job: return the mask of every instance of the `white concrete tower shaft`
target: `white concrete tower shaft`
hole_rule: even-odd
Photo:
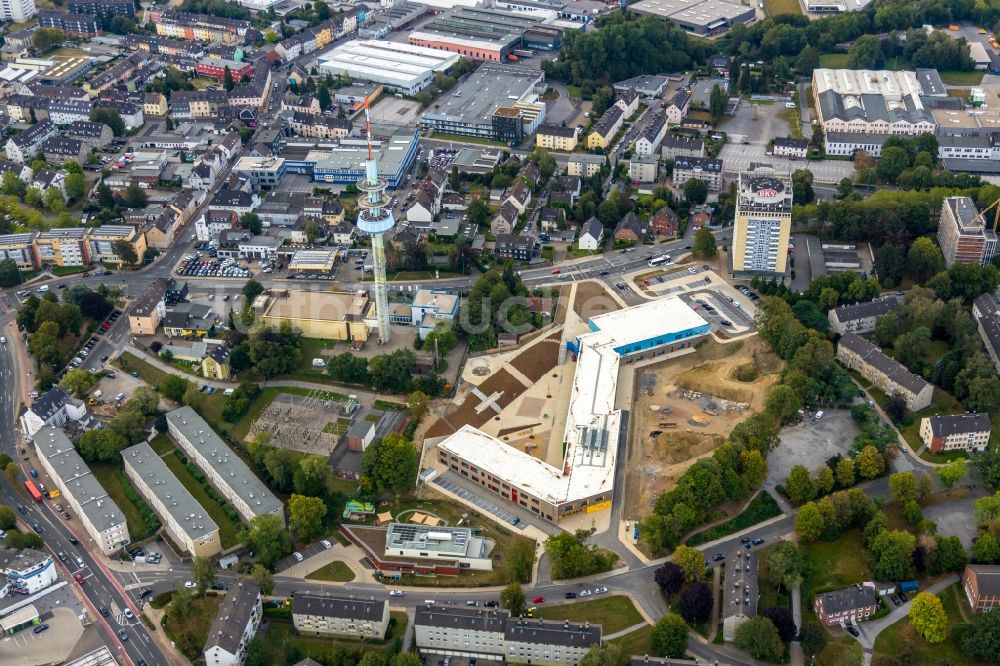
[[[358,201],[360,210],[358,224],[360,230],[370,235],[372,239],[373,267],[375,284],[375,301],[379,343],[384,344],[390,340],[390,330],[385,262],[384,233],[392,229],[395,223],[391,211],[387,206],[387,198],[384,193],[388,186],[387,181],[379,177],[377,165],[372,146],[372,135],[367,105],[365,115],[368,144],[368,158],[365,164],[365,177],[359,181],[358,186],[362,193]]]

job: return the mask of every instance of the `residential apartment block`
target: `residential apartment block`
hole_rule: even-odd
[[[276,516],[284,524],[283,504],[253,473],[248,467],[191,407],[185,406],[170,412],[166,415],[169,433],[187,457],[203,471],[210,482],[247,522],[258,516],[268,514]]]
[[[912,373],[901,364],[886,355],[874,344],[854,333],[848,333],[840,339],[837,348],[837,358],[850,369],[858,372],[888,396],[899,394],[905,399],[908,409],[917,412],[930,406],[932,400],[934,387],[923,379]]]
[[[135,266],[143,262],[147,250],[147,246],[144,234],[136,226],[128,225],[104,225],[100,227],[90,229],[86,237],[88,252],[91,261],[122,266],[126,261],[119,254],[118,243],[128,243],[135,255]]]
[[[868,584],[857,584],[847,588],[816,595],[814,599],[814,611],[819,621],[826,625],[849,624],[857,624],[871,618],[879,608],[879,599],[876,590]]]
[[[46,426],[33,435],[33,442],[41,464],[60,492],[65,503],[103,554],[107,556],[116,552],[131,541],[124,514],[93,475],[86,463],[75,449],[73,444],[61,429]]]
[[[545,124],[539,126],[536,136],[536,146],[547,150],[572,151],[576,146],[579,136],[579,130],[575,127],[567,127]]]
[[[745,277],[755,275],[769,276],[784,275],[788,269],[787,250],[790,235],[793,197],[791,181],[787,174],[779,173],[767,165],[751,164],[751,169],[740,174],[737,195],[737,202],[731,258],[733,274]]]
[[[205,510],[182,484],[148,443],[144,442],[121,451],[126,474],[137,491],[156,513],[173,542],[195,557],[211,557],[222,551],[219,528]]]
[[[587,147],[590,149],[600,148],[604,149],[608,148],[612,140],[622,126],[625,116],[621,107],[616,104],[609,107],[601,117],[592,127],[587,139]]]
[[[586,653],[592,648],[601,645],[602,630],[600,625],[595,624],[544,620],[540,619],[511,619],[505,621],[505,656],[507,663],[538,664],[556,666],[572,666],[580,663]]]
[[[963,573],[962,582],[969,604],[974,612],[984,612],[1000,608],[1000,565],[968,564]]]
[[[696,157],[676,157],[674,163],[672,174],[672,186],[681,188],[690,179],[697,178],[706,182],[710,191],[718,191],[722,185],[723,161],[719,159]]]
[[[58,228],[40,232],[35,238],[35,247],[39,263],[44,266],[75,267],[89,265],[91,261],[86,237],[87,229],[82,227],[75,228]]]
[[[808,152],[808,142],[803,139],[798,139],[791,137],[776,137],[773,142],[772,154],[776,157],[787,157],[797,159],[805,159]]]
[[[207,641],[203,652],[206,666],[240,666],[244,661],[246,654],[246,647],[256,634],[262,618],[262,606],[259,586],[251,580],[243,578],[239,583],[228,590],[220,606],[209,630]]]
[[[292,600],[292,620],[296,629],[302,635],[381,639],[385,637],[389,621],[389,605],[387,601],[354,596],[335,596],[299,592]]]
[[[607,161],[607,157],[603,155],[599,155],[584,153],[574,153],[568,156],[566,170],[568,176],[584,177],[589,178],[600,171]]]
[[[986,349],[998,373],[1000,373],[1000,309],[991,294],[982,294],[973,300],[972,315],[976,323],[977,329],[984,343]]]
[[[650,157],[655,156],[661,142],[665,137],[667,129],[667,121],[666,116],[662,113],[654,112],[635,143],[635,153],[642,157]]]
[[[831,330],[840,335],[848,333],[869,333],[874,331],[878,320],[899,306],[900,302],[896,297],[887,297],[871,301],[841,306],[835,308],[829,311],[828,316]]]
[[[421,653],[441,656],[483,659],[499,662],[503,660],[505,653],[505,624],[511,620],[509,611],[499,609],[453,606],[419,605],[416,610],[414,629],[416,647]]]
[[[69,421],[79,421],[85,418],[87,413],[86,406],[82,401],[71,396],[58,383],[35,399],[20,416],[20,423],[25,436],[30,439],[38,431],[47,426],[61,428]]]
[[[675,159],[679,157],[704,157],[705,150],[704,145],[704,141],[698,138],[689,138],[681,136],[667,136],[662,140],[661,147],[661,154],[664,160]]]
[[[919,434],[925,445],[934,453],[955,450],[983,452],[990,442],[991,426],[989,415],[984,413],[967,413],[954,415],[939,415],[922,418],[920,425]]]
[[[4,584],[0,589],[6,588],[6,594],[14,593],[24,595],[30,595],[48,587],[59,580],[58,573],[51,556],[47,552],[31,549],[17,549],[0,547],[0,574],[3,578]]]
[[[33,271],[39,267],[38,259],[35,250],[35,232],[8,234],[0,236],[0,259],[8,259],[15,262],[19,270],[26,271]]]
[[[997,252],[997,234],[988,226],[971,198],[963,195],[944,198],[938,228],[938,240],[946,265],[950,268],[954,263],[975,264],[987,265]]]

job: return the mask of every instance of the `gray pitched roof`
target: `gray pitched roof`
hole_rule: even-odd
[[[873,588],[862,585],[857,585],[851,587],[822,594],[820,600],[824,611],[829,614],[835,614],[868,607],[877,603],[877,594]]]
[[[251,580],[241,579],[240,583],[230,589],[220,605],[216,616],[209,630],[205,650],[218,646],[231,654],[237,654],[244,630],[250,620],[251,615],[255,609],[260,590],[259,586]]]
[[[951,435],[969,433],[987,432],[991,430],[989,415],[984,413],[967,413],[955,415],[940,415],[929,417],[932,434],[936,437],[946,437]]]
[[[899,306],[899,300],[894,297],[888,297],[871,301],[841,306],[834,309],[834,313],[840,322],[854,321],[864,319],[870,317],[881,317]]]
[[[309,615],[357,620],[364,620],[378,622],[382,619],[387,601],[363,598],[339,597],[319,594],[299,593],[294,598],[292,604],[292,615]]]
[[[601,643],[602,627],[598,624],[565,622],[537,619],[521,619],[509,618],[505,624],[505,641],[510,641],[548,645],[560,645],[570,647],[590,647]]]
[[[421,605],[416,608],[415,624],[419,626],[466,629],[495,633],[504,633],[505,623],[510,617],[509,611],[498,609],[487,609],[464,607],[447,607],[431,605]]]
[[[915,394],[919,393],[928,386],[928,382],[912,373],[901,364],[883,353],[878,347],[855,333],[849,333],[840,339],[839,344],[858,354],[864,362],[874,367],[886,375],[895,383]]]

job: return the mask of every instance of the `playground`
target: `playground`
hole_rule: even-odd
[[[680,475],[698,459],[709,455],[724,441],[735,425],[761,409],[766,391],[779,377],[780,361],[764,347],[759,338],[755,337],[725,345],[709,339],[700,344],[696,353],[648,366],[637,372],[631,441],[627,456],[624,518],[635,519],[647,515],[657,497],[675,484]]]

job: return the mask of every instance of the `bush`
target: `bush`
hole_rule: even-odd
[[[130,502],[134,505],[149,529],[151,534],[159,530],[161,526],[160,520],[144,500],[133,487],[122,471],[116,470],[115,475],[118,479],[125,495]]]
[[[253,400],[260,394],[261,389],[256,383],[244,382],[239,386],[229,398],[223,408],[222,413],[223,419],[231,423],[237,423],[248,412]]]

